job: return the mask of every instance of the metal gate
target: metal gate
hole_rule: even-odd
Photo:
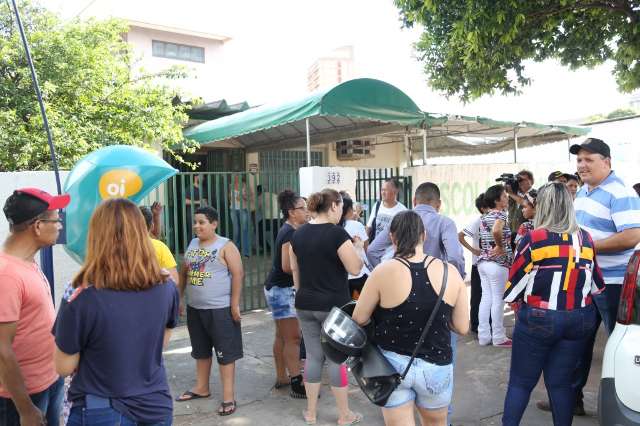
[[[164,206],[163,221],[163,239],[172,251],[179,266],[187,246],[192,238],[192,214],[199,206],[210,205],[219,212],[218,234],[233,240],[242,255],[245,275],[241,303],[242,311],[262,308],[266,306],[263,293],[263,284],[272,266],[272,251],[277,233],[283,222],[277,203],[277,194],[287,188],[299,193],[299,175],[296,171],[251,173],[241,172],[198,172],[180,173],[170,179],[158,188],[143,201],[142,205],[150,205],[157,200]],[[380,196],[380,187],[387,178],[396,177],[401,184],[400,201],[410,207],[412,188],[410,177],[399,176],[399,169],[366,169],[357,171],[356,199],[368,206],[365,219]],[[246,197],[232,199],[239,192],[246,191]]]
[[[384,168],[382,169],[361,169],[357,171],[356,190],[356,199],[367,207],[364,213],[366,223],[376,203],[380,199],[381,193],[381,186],[387,179],[394,178],[400,183],[399,201],[408,208],[412,208],[412,202],[413,192],[411,176],[401,176],[399,168]]]
[[[179,265],[189,243],[193,237],[192,230],[193,214],[198,207],[208,205],[213,207],[219,212],[219,219],[217,233],[233,241],[242,255],[245,276],[240,308],[244,311],[266,307],[262,288],[272,263],[272,251],[277,233],[282,224],[277,201],[277,194],[285,189],[299,191],[298,171],[294,173],[222,173],[208,172],[180,173],[171,178],[144,200],[142,205],[149,205],[158,200],[163,206],[163,227],[164,241],[172,251]],[[239,192],[247,196],[238,196]]]

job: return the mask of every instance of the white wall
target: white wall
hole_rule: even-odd
[[[640,118],[634,118],[632,119],[620,120],[591,125],[592,130],[588,136],[602,139],[610,146],[612,158],[612,167],[618,176],[622,178],[628,186],[640,182],[640,171],[638,167],[640,164],[640,143],[638,143],[638,138],[640,134]]]
[[[404,169],[404,174],[411,177],[414,190],[423,182],[433,182],[439,186],[441,193],[442,205],[440,213],[449,217],[456,223],[457,229],[461,230],[479,214],[475,206],[475,198],[489,187],[496,184],[495,179],[503,173],[516,173],[523,169],[531,171],[534,175],[534,188],[546,183],[549,174],[555,170],[568,171],[575,170],[575,163],[563,162],[555,163],[483,164],[453,165],[430,165]],[[470,273],[471,259],[468,251],[464,249],[467,272]]]
[[[215,101],[230,95],[224,92],[224,71],[225,67],[223,49],[224,44],[220,41],[132,26],[127,36],[127,41],[133,45],[136,57],[142,59],[136,66],[144,68],[146,72],[158,72],[166,69],[174,65],[186,66],[191,72],[188,79],[164,81],[170,85],[176,85],[192,96],[202,97],[206,101]],[[205,62],[203,63],[156,57],[152,56],[152,40],[170,42],[192,46],[205,48]]]
[[[54,172],[44,172],[16,172],[0,173],[0,202],[2,206],[15,189],[27,187],[35,187],[46,191],[56,195],[56,186]],[[53,255],[54,264],[56,307],[65,285],[79,269],[79,265],[67,255],[62,246],[55,246]],[[4,242],[9,233],[9,227],[4,214],[0,214],[0,241]],[[66,178],[69,172],[65,171],[60,172],[61,181],[63,185]],[[36,258],[39,262],[39,257],[37,254]]]
[[[404,148],[402,143],[393,143],[377,144],[373,146],[373,157],[364,159],[352,160],[338,160],[335,145],[335,143],[327,144],[328,158],[327,164],[331,166],[367,168],[391,168],[400,167],[406,163],[404,152]]]

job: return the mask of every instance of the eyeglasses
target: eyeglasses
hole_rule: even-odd
[[[60,218],[57,219],[37,219],[36,221],[44,222],[57,223],[63,224],[63,220]]]
[[[305,206],[299,206],[301,207],[297,207],[293,208],[293,210],[297,210],[300,209],[305,210],[308,208]]]

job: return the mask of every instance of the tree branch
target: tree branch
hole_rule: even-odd
[[[170,68],[169,70],[165,70],[154,73],[149,74],[145,74],[118,84],[108,93],[101,99],[102,102],[106,101],[114,94],[124,87],[133,84],[143,81],[158,78],[172,76]]]
[[[624,13],[634,24],[638,23],[639,17],[628,2],[624,0],[619,1],[621,2],[598,2],[582,3],[578,2],[572,5],[562,7],[543,10],[527,15],[527,19],[537,19],[543,17],[551,16],[570,11],[574,11],[592,9],[602,9],[620,12]]]

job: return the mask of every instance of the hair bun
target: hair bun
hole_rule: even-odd
[[[294,199],[298,197],[297,196],[295,192],[289,189],[285,189],[279,193],[277,199],[279,204],[283,209],[293,204]]]

